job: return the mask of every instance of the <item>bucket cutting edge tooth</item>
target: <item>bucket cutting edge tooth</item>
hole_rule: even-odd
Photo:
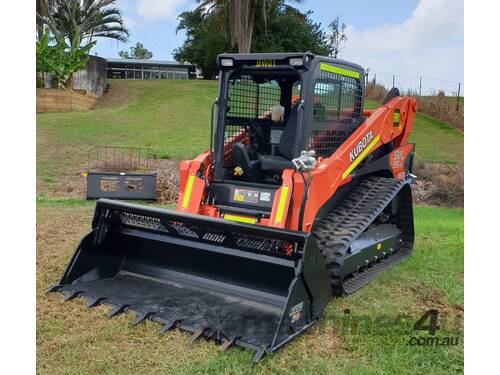
[[[62,285],[56,284],[48,288],[44,291],[44,294],[52,293],[53,292],[57,292],[61,291],[64,286]]]
[[[132,323],[132,325],[137,325],[149,318],[153,315],[153,312],[136,312],[136,315],[134,320]]]
[[[69,301],[75,298],[80,297],[83,292],[81,291],[74,291],[69,294],[66,294],[63,300],[64,302]]]
[[[199,337],[201,337],[204,332],[207,329],[202,327],[195,331],[190,338],[189,341],[190,344],[194,343]]]
[[[117,306],[116,306],[106,314],[108,318],[111,318],[115,316],[123,313],[128,309],[129,305],[119,305]]]
[[[84,307],[88,308],[92,308],[98,306],[102,304],[106,298],[104,297],[98,297],[90,299],[89,298],[87,305]]]
[[[253,358],[252,359],[252,363],[256,364],[257,363],[262,359],[266,352],[266,349],[264,348],[259,348],[261,349],[257,349]]]
[[[223,341],[221,345],[219,347],[220,351],[225,351],[235,343],[236,337],[234,337]]]
[[[182,320],[173,320],[173,321],[166,323],[160,330],[160,334],[163,334],[175,328],[181,321]]]

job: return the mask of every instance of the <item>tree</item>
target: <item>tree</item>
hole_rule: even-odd
[[[231,44],[228,12],[209,12],[205,12],[204,7],[199,7],[194,10],[181,13],[178,17],[179,23],[177,27],[177,31],[184,30],[186,34],[186,39],[182,46],[174,50],[174,58],[178,61],[188,61],[194,64],[203,70],[204,79],[213,79],[217,73],[216,61],[216,57],[219,53],[232,50]]]
[[[312,12],[301,13],[298,9],[287,5],[278,5],[273,7],[269,7],[267,11],[267,27],[262,23],[256,25],[252,46],[253,52],[275,52],[308,51],[321,55],[328,55],[329,50],[325,42],[326,36],[321,27],[321,23],[316,23],[311,20],[310,16]]]
[[[347,37],[345,33],[346,25],[340,21],[340,16],[336,16],[329,25],[329,31],[327,35],[327,44],[330,51],[330,56],[337,58],[341,49],[345,47],[345,44],[347,40]]]
[[[88,44],[92,42],[94,38],[98,37],[115,39],[119,41],[126,42],[129,34],[122,17],[119,9],[113,6],[117,0],[54,0],[54,11],[43,15],[37,13],[37,18],[50,27],[53,34],[69,40],[69,45],[73,45],[75,40]]]
[[[55,6],[56,0],[36,0],[36,15],[37,13],[36,22],[36,28],[38,39],[40,39],[44,32],[44,27],[46,24],[45,19],[49,18],[49,15],[53,13]]]
[[[309,17],[311,12],[304,13],[280,1],[267,1],[265,11],[265,18],[261,13],[253,30],[251,48],[251,52],[261,52],[310,51],[314,53],[326,55],[329,51],[325,42],[326,36],[321,30],[321,25],[312,21]],[[204,77],[210,79],[217,75],[216,56],[220,53],[237,51],[231,40],[230,13],[229,7],[220,7],[218,11],[207,11],[200,5],[195,10],[186,12],[179,15],[179,24],[176,30],[185,30],[187,38],[183,44],[174,51],[174,58],[179,61],[187,61],[202,69]]]
[[[124,59],[140,59],[147,60],[152,58],[153,56],[152,52],[148,50],[144,47],[142,43],[138,42],[137,42],[135,47],[130,47],[130,53],[126,51],[123,50],[119,52],[119,56]]]
[[[237,47],[239,53],[249,53],[251,49],[254,27],[259,22],[263,24],[265,29],[267,29],[267,8],[272,7],[281,6],[285,4],[286,0],[197,0],[200,4],[199,7],[210,13],[218,13],[220,12],[229,14],[229,22],[231,41],[231,47]],[[302,0],[293,0],[299,4]]]

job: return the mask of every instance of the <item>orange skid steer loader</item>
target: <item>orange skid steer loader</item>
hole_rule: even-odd
[[[104,304],[112,307],[108,317],[131,310],[136,313],[135,324],[147,319],[162,323],[161,332],[176,328],[192,332],[192,340],[202,337],[214,339],[224,349],[234,346],[255,350],[254,361],[278,349],[317,322],[331,297],[352,293],[364,285],[380,272],[410,255],[414,239],[411,188],[414,145],[408,142],[416,109],[416,99],[399,96],[398,89],[392,89],[378,110],[364,110],[364,70],[359,66],[342,60],[305,53],[277,53],[273,54],[223,54],[218,56],[219,76],[218,97],[212,105],[210,149],[194,159],[180,162],[180,192],[176,211],[102,199],[97,201],[91,232],[83,238],[59,283],[49,290],[62,292],[67,300],[77,297],[88,299],[88,307]]]

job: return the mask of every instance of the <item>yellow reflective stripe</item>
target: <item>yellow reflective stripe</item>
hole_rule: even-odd
[[[346,69],[335,66],[330,65],[323,63],[320,64],[320,69],[324,71],[325,71],[342,75],[358,79],[360,78],[360,74],[359,72]]]
[[[191,193],[192,187],[194,180],[195,175],[191,175],[188,179],[186,188],[183,199],[182,204],[182,208],[185,209],[188,207],[190,195]]]
[[[363,151],[354,161],[346,170],[342,175],[342,178],[345,179],[358,165],[366,156],[376,144],[380,139],[380,135],[377,135],[368,145]]]
[[[277,212],[275,218],[275,223],[278,224],[281,222],[283,215],[284,207],[285,209],[286,200],[288,192],[288,187],[289,186],[285,185],[281,188],[281,193]]]
[[[226,214],[224,215],[224,219],[229,220],[246,223],[253,224],[254,224],[257,222],[257,218],[238,216],[236,215]]]

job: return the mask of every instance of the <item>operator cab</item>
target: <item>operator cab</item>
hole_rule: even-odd
[[[295,141],[298,127],[297,116],[300,93],[300,75],[294,70],[266,70],[242,69],[234,72],[229,78],[228,87],[228,98],[225,116],[224,149],[225,153],[223,161],[224,175],[224,180],[232,180],[279,184],[283,169],[293,168],[292,159],[296,156],[295,147]]]
[[[219,98],[217,102],[217,122],[214,137],[214,153],[213,157],[214,179],[209,190],[209,201],[223,211],[265,216],[271,211],[275,193],[282,183],[284,169],[296,169],[292,161],[304,150],[314,150],[318,157],[327,158],[354,132],[362,121],[362,108],[364,81],[364,72],[361,67],[336,59],[318,56],[308,53],[278,53],[274,54],[223,54],[218,56],[219,76]]]

